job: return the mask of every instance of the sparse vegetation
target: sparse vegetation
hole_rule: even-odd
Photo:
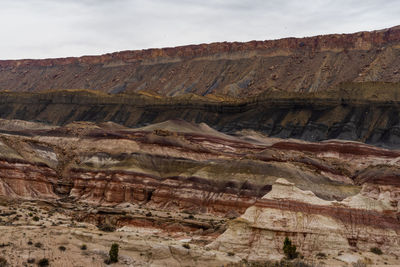
[[[35,221],[39,221],[40,218],[38,216],[34,216],[33,219]]]
[[[5,267],[9,266],[7,260],[5,258],[1,257],[0,258],[0,267]]]
[[[82,250],[87,250],[87,245],[86,244],[82,244],[80,248]]]
[[[377,247],[374,247],[370,249],[371,252],[378,255],[382,255],[383,253],[381,249]]]
[[[43,267],[49,266],[49,260],[47,258],[43,258],[38,261],[38,266]]]
[[[109,259],[111,263],[115,263],[118,262],[118,255],[119,249],[119,245],[115,243],[114,242],[111,246],[109,253]]]
[[[42,248],[43,245],[41,244],[43,243],[37,242],[33,245],[38,248]]]
[[[230,256],[234,256],[236,254],[233,252],[228,252],[227,255]]]
[[[61,251],[65,251],[66,249],[66,247],[64,246],[60,246],[57,248]]]
[[[187,249],[190,249],[190,245],[188,243],[184,243],[182,246]]]
[[[297,249],[295,245],[292,245],[291,241],[287,236],[284,241],[283,250],[285,255],[287,259],[291,260],[297,258],[298,256],[298,252],[296,252],[296,248]]]
[[[320,259],[326,259],[327,257],[327,255],[325,253],[321,252],[320,252],[316,254],[316,257]]]
[[[105,224],[107,223],[103,224],[97,226],[99,230],[106,232],[113,232],[117,229],[115,227],[109,224]]]

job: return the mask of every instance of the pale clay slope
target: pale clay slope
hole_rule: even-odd
[[[352,224],[347,226],[338,218],[311,213],[307,213],[307,207],[303,207],[305,212],[296,212],[283,209],[277,209],[251,205],[241,217],[231,222],[227,230],[208,246],[221,251],[231,251],[237,253],[237,255],[250,261],[265,260],[279,260],[283,258],[282,244],[285,237],[289,235],[292,240],[302,254],[308,258],[318,252],[325,252],[329,258],[350,263],[362,259],[361,253],[370,253],[369,249],[379,243],[383,251],[395,258],[399,256],[399,248],[394,244],[399,244],[400,238],[395,230],[374,228],[370,226]],[[282,206],[288,200],[319,206],[341,206],[349,208],[363,208],[367,207],[378,211],[387,210],[393,210],[386,201],[375,200],[361,194],[346,199],[341,202],[323,200],[317,197],[310,191],[302,191],[283,178],[279,178],[272,187],[272,191],[265,195],[262,199],[282,201]],[[358,239],[356,251],[348,242],[349,237]],[[400,261],[395,260],[396,264],[400,264]]]
[[[315,205],[332,206],[344,206],[350,208],[360,209],[375,210],[380,212],[385,211],[399,211],[400,207],[399,204],[397,207],[393,207],[390,202],[391,198],[389,192],[384,192],[376,197],[378,199],[374,199],[364,194],[363,189],[361,193],[347,198],[342,201],[327,201],[317,197],[312,191],[304,191],[296,187],[294,183],[289,182],[283,178],[278,178],[272,188],[272,189],[269,193],[262,197],[262,199],[281,200],[292,200]],[[366,187],[367,185],[363,186]]]

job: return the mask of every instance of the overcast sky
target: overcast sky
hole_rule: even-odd
[[[285,0],[179,0],[0,0],[0,59],[41,58],[89,55],[125,50],[165,47],[221,41],[242,41],[275,39],[285,37],[300,37],[331,33],[345,33],[386,28],[400,24],[400,1],[392,0]]]

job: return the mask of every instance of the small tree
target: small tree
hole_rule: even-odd
[[[284,241],[283,249],[284,253],[288,259],[292,259],[297,258],[298,254],[298,252],[296,252],[296,246],[294,245],[292,245],[291,241],[287,236]]]
[[[115,243],[113,243],[109,252],[109,257],[110,257],[109,259],[111,263],[115,263],[118,262],[118,255],[119,249],[119,245]]]

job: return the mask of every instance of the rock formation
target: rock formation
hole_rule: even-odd
[[[233,134],[237,131],[244,130],[253,130],[272,137],[301,139],[309,141],[318,141],[330,139],[340,139],[357,141],[392,148],[400,147],[400,140],[398,115],[400,98],[398,96],[399,85],[395,84],[375,83],[351,83],[341,85],[341,89],[319,93],[288,93],[278,90],[270,90],[257,97],[238,100],[224,101],[204,97],[188,96],[169,98],[159,98],[140,95],[129,95],[125,94],[113,95],[99,93],[95,91],[73,90],[37,93],[12,93],[8,92],[0,93],[0,118],[41,122],[56,125],[63,125],[77,121],[107,122],[111,121],[130,127],[137,127],[169,120],[183,120],[199,123],[205,123],[222,132]]]
[[[368,251],[374,247],[378,247],[390,254],[399,255],[398,244],[400,243],[398,213],[400,207],[398,196],[391,204],[389,197],[375,199],[368,196],[364,190],[360,194],[347,198],[341,202],[324,200],[317,197],[310,191],[302,191],[284,179],[278,178],[274,184],[271,191],[260,199],[239,218],[231,222],[228,229],[209,246],[215,249],[233,252],[250,261],[258,261],[268,259],[274,260],[283,258],[283,242],[286,237],[290,237],[300,253],[309,258],[313,254],[322,253],[329,255],[339,256],[344,253],[352,253],[356,251]],[[399,192],[400,187],[392,187],[392,192]]]
[[[121,244],[121,266],[205,266],[269,264],[266,260],[281,260],[283,240],[289,237],[307,262],[337,266],[361,260],[365,263],[399,264],[400,232],[400,150],[399,115],[400,109],[400,27],[379,31],[239,43],[227,43],[120,52],[101,56],[56,59],[0,61],[0,226],[5,241],[0,245],[13,266],[29,265],[32,248],[25,238],[43,240],[43,250],[55,265],[64,265],[72,256],[74,264],[100,266],[104,261],[111,241]],[[90,251],[80,253],[79,242],[87,242]],[[46,238],[47,230],[58,238]],[[41,251],[33,249],[36,257]]]
[[[0,60],[0,90],[21,91],[34,91],[68,89],[90,89],[113,93],[128,92],[146,92],[154,95],[175,96],[190,93],[198,95],[219,95],[235,97],[244,97],[257,95],[271,87],[275,87],[288,91],[324,91],[341,83],[350,81],[359,82],[377,81],[386,82],[400,82],[399,46],[400,42],[400,27],[395,27],[379,31],[328,35],[303,38],[289,38],[271,41],[253,41],[246,43],[219,43],[185,46],[173,48],[153,49],[138,51],[125,51],[99,56],[86,56],[78,58],[68,58],[37,60]]]

